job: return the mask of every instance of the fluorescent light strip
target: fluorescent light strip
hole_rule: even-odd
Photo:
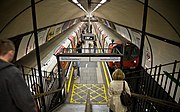
[[[87,12],[81,4],[77,4],[81,9],[87,13]]]
[[[96,5],[99,7],[102,5],[100,4]]]
[[[102,0],[93,10],[91,13],[95,11],[97,9],[108,0]]]
[[[76,0],[71,0],[76,4],[78,4],[78,1]]]
[[[81,4],[78,3],[77,5],[80,7],[81,7]]]
[[[100,3],[100,4],[104,4],[107,0],[102,0]]]
[[[73,2],[78,6],[85,12],[87,13],[87,12],[81,4],[76,0],[72,0],[72,2]]]

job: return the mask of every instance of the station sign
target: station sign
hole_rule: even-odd
[[[110,61],[116,61],[116,62],[120,61],[121,58],[119,57],[90,57],[90,61],[103,62],[110,62],[108,61],[112,62]]]
[[[121,58],[119,57],[59,57],[60,59],[60,61],[86,61],[90,62],[88,61],[101,62],[105,62],[114,61],[119,62]]]
[[[89,57],[59,57],[60,59],[60,61],[89,61]]]
[[[93,34],[83,34],[82,36],[82,40],[87,41],[95,41],[95,35]]]

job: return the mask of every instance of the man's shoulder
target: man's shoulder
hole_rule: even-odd
[[[14,65],[12,64],[0,70],[1,73],[4,74],[8,75],[11,74],[21,74],[20,70]]]

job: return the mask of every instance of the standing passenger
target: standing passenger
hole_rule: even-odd
[[[76,69],[78,69],[78,73],[77,76],[80,77],[80,62],[78,60],[77,63],[78,68]]]
[[[36,112],[36,108],[30,91],[22,77],[22,74],[19,69],[15,67],[15,65],[10,63],[13,59],[15,52],[15,48],[13,44],[10,40],[0,40],[0,112]]]
[[[89,43],[89,53],[91,53],[91,46],[92,46],[90,42]]]
[[[80,67],[79,69],[80,65],[80,62],[76,61],[73,62],[74,72],[74,79],[78,78],[79,76],[80,78]]]
[[[127,107],[121,104],[120,96],[123,90],[123,82],[125,82],[125,89],[127,93],[131,95],[130,92],[130,90],[128,84],[125,80],[123,80],[125,77],[124,73],[121,71],[123,70],[117,69],[113,72],[112,79],[113,77],[113,81],[110,84],[109,91],[108,89],[109,100],[108,105],[110,108],[110,112],[127,112]]]
[[[96,53],[97,45],[96,41],[93,41],[94,49],[94,53]]]
[[[82,44],[79,40],[76,47],[77,49],[78,54],[79,53],[82,53]]]

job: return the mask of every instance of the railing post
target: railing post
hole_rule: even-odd
[[[120,63],[121,67],[120,65],[122,71],[123,69],[123,63],[124,57],[125,47],[125,43],[121,44],[123,45],[122,52],[123,55],[122,56],[120,60]]]
[[[144,42],[145,38],[146,26],[147,19],[148,5],[148,0],[145,0],[144,7],[143,21],[142,30],[141,42],[140,49],[139,62],[139,67],[140,67],[142,63],[143,53]]]
[[[155,88],[155,97],[154,95],[155,98],[159,96],[160,94],[160,90],[159,92],[160,88],[157,89],[158,86],[157,86],[159,83],[159,78],[160,80],[159,76],[160,78],[161,68],[161,63],[159,66],[157,81],[157,84]]]
[[[179,84],[177,82],[175,88],[173,96],[174,101],[176,96],[176,95]],[[179,71],[177,80],[178,82],[180,80],[180,68]]]
[[[58,72],[59,86],[60,89],[62,86],[62,72],[61,67],[62,69],[59,58],[61,57],[57,55],[56,58],[57,58]],[[60,96],[60,100],[62,100],[62,92],[60,90],[59,94],[60,92],[59,96],[60,94],[59,98]]]
[[[32,15],[33,24],[34,32],[35,43],[36,51],[36,55],[37,61],[38,69],[40,80],[40,92],[43,93],[44,93],[43,86],[42,76],[41,67],[40,55],[39,48],[38,38],[37,29],[36,15],[35,4],[35,0],[31,0]],[[44,111],[45,112],[46,112],[46,110],[45,99],[43,95],[41,99],[42,100],[42,104]]]
[[[177,60],[175,60],[173,69],[172,74],[172,79],[171,79],[169,88],[168,93],[168,97],[170,97],[170,93],[172,85],[172,81],[174,77],[175,72],[177,63]]]
[[[151,88],[150,89],[150,94],[148,95],[153,96],[154,96],[153,93],[154,89],[155,77],[156,77],[157,65],[155,67],[154,73],[152,77],[152,81],[151,82],[153,83],[150,83]],[[153,76],[154,76],[154,77],[153,78]]]
[[[61,66],[59,58],[59,56],[56,56],[57,60],[58,70],[58,75],[59,83],[59,87],[61,87]]]

